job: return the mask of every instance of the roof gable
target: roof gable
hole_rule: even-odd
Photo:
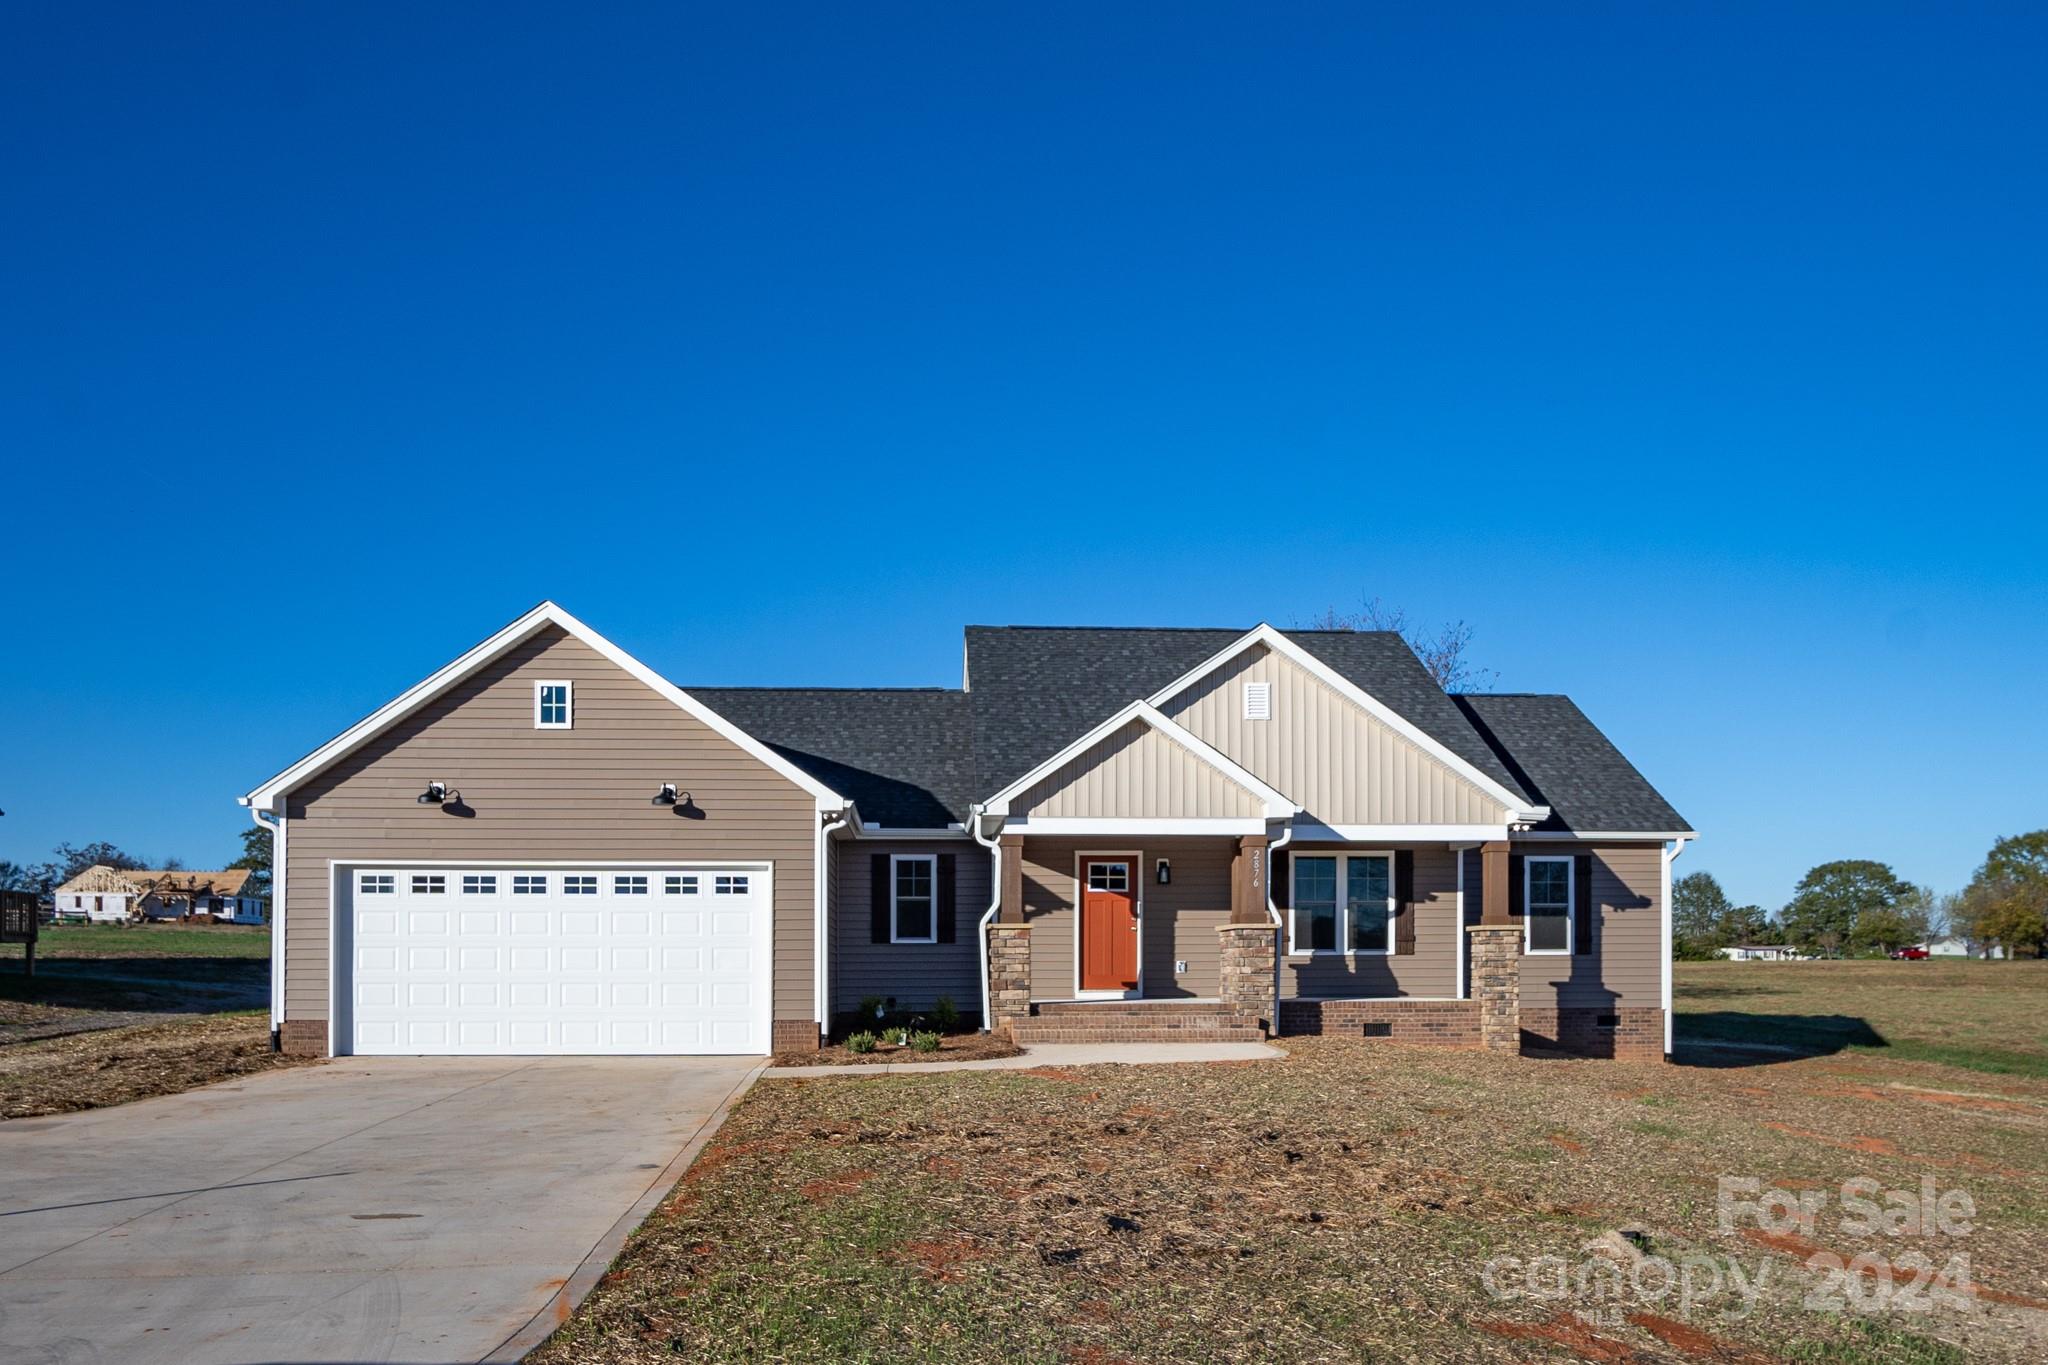
[[[1113,764],[1128,753],[1141,766],[1150,759],[1155,780],[1166,778],[1169,763],[1174,774],[1199,768],[1215,774],[1250,800],[1240,803],[1225,797],[1213,783],[1202,784],[1212,800],[1230,802],[1233,813],[1256,811],[1262,818],[1284,818],[1298,810],[1286,797],[1219,752],[1200,741],[1148,703],[1136,700],[1107,718],[988,798],[988,812],[1004,816],[1019,802],[1050,803],[1089,770]],[[1123,814],[1158,814],[1155,810]]]
[[[551,601],[542,603],[325,744],[240,798],[241,805],[267,808],[297,785],[348,755],[536,633],[552,626],[570,635],[814,797],[823,806],[838,808],[847,800],[804,769],[675,686]]]

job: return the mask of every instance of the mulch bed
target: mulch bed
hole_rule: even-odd
[[[103,1030],[0,1047],[0,1119],[26,1118],[102,1107],[183,1091],[250,1074],[320,1061],[271,1052],[268,1014],[191,1017],[136,1027]]]
[[[894,1064],[967,1061],[1004,1058],[1020,1055],[1023,1050],[1007,1038],[990,1033],[976,1033],[943,1036],[938,1052],[926,1053],[888,1043],[880,1043],[870,1053],[858,1054],[850,1051],[841,1043],[835,1043],[813,1052],[785,1052],[774,1055],[773,1066],[851,1065],[885,1063]]]

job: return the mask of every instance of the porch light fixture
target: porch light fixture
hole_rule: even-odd
[[[1169,885],[1171,880],[1170,861],[1161,857],[1157,862],[1156,880],[1159,885]]]
[[[656,795],[651,798],[650,804],[657,806],[674,806],[678,800],[678,792],[675,783],[662,783]]]
[[[430,781],[427,785],[426,790],[416,798],[417,803],[423,805],[445,805],[450,799],[450,791],[445,783],[438,781]],[[456,798],[459,799],[459,793],[455,793]]]

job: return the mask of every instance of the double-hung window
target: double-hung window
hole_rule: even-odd
[[[1532,857],[1524,859],[1524,894],[1525,952],[1533,954],[1569,954],[1572,950],[1572,923],[1574,863],[1571,857]]]
[[[565,680],[538,681],[534,685],[534,711],[536,728],[572,728],[572,684]]]
[[[1290,938],[1293,953],[1388,954],[1392,949],[1392,922],[1395,914],[1393,856],[1388,853],[1336,855],[1296,855],[1293,859],[1293,906]]]
[[[891,887],[891,941],[898,943],[936,943],[936,858],[931,855],[892,855],[890,865]]]

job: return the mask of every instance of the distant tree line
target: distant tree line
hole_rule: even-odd
[[[1952,933],[1976,944],[2002,946],[2009,956],[2041,956],[2048,941],[2048,830],[1998,839],[1963,891],[1939,895],[1898,876],[1888,864],[1866,860],[1844,860],[1817,865],[1801,878],[1791,899],[1773,915],[1754,905],[1734,906],[1710,871],[1695,872],[1678,880],[1672,887],[1674,954],[1686,959],[1716,958],[1722,948],[1744,943],[1782,943],[1823,956],[1885,954]]]
[[[97,864],[120,870],[185,870],[184,860],[173,856],[149,862],[129,854],[111,842],[97,841],[79,845],[61,842],[42,863],[28,864],[0,859],[0,889],[33,891],[40,900],[48,900],[57,888]],[[270,892],[272,835],[268,829],[252,825],[239,832],[244,854],[226,866],[232,869],[247,868],[252,873],[245,885],[243,894],[267,898]]]

